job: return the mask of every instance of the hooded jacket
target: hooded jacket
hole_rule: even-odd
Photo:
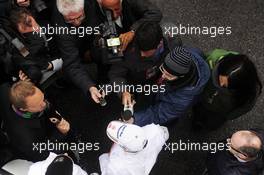
[[[252,109],[256,102],[257,98],[261,92],[261,85],[259,82],[256,87],[256,94],[249,97],[245,102],[238,100],[237,96],[233,91],[226,88],[221,88],[218,81],[218,69],[219,61],[223,59],[226,56],[230,54],[237,55],[237,52],[228,51],[221,49],[215,49],[207,55],[207,62],[209,65],[212,73],[211,78],[206,85],[204,90],[197,104],[194,108],[194,113],[197,117],[197,119],[202,121],[210,128],[214,129],[222,124],[227,120],[234,119],[246,113]]]
[[[210,75],[210,71],[208,65],[205,61],[202,53],[199,49],[191,48],[185,48],[193,55],[192,60],[195,66],[196,70],[196,82],[193,84],[186,84],[180,87],[176,87],[169,85],[171,84],[166,84],[166,90],[164,93],[160,92],[156,95],[153,105],[144,110],[134,113],[135,124],[142,126],[152,123],[159,124],[163,124],[175,119],[182,117],[186,115],[188,111],[196,101],[201,92],[202,92],[205,85],[209,79]]]

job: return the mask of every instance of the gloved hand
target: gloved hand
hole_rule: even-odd
[[[52,67],[53,65],[53,71],[58,71],[62,69],[63,64],[63,60],[60,58],[58,59],[54,59],[56,60],[51,61]]]

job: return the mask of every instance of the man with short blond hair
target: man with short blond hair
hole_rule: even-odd
[[[0,96],[1,114],[3,114],[4,127],[9,138],[11,147],[17,157],[18,158],[28,160],[33,162],[42,160],[46,159],[49,155],[49,150],[58,153],[62,152],[66,152],[69,150],[50,150],[44,149],[41,153],[38,146],[41,144],[49,142],[61,142],[65,143],[66,140],[69,136],[70,124],[63,118],[62,118],[56,122],[53,122],[55,117],[52,105],[45,99],[43,92],[32,83],[25,81],[19,81],[10,88],[10,86],[6,84],[0,85]]]
[[[24,112],[37,113],[42,112],[47,106],[47,102],[44,98],[44,94],[41,91],[41,90],[36,87],[33,83],[25,81],[21,81],[17,83],[16,83],[11,87],[10,92],[10,96],[9,94],[11,105],[12,103],[12,107],[16,112],[16,110]]]
[[[33,96],[35,93],[36,89],[33,83],[29,82],[20,81],[12,86],[10,90],[10,100],[12,104],[18,108],[24,108],[26,107],[26,103],[25,99],[30,96]]]

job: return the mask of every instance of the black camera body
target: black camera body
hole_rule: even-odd
[[[47,9],[47,7],[45,1],[41,0],[34,0],[33,3],[34,6],[37,11],[37,12],[41,12],[46,9]]]
[[[99,26],[100,28],[101,37],[98,41],[98,44],[99,46],[102,50],[102,58],[103,63],[112,63],[117,62],[122,60],[123,56],[123,52],[119,50],[119,48],[121,44],[121,42],[119,38],[113,18],[112,12],[113,11],[105,9],[107,10],[104,10],[107,20],[107,21]]]
[[[62,117],[60,113],[56,110],[55,106],[47,101],[46,104],[47,102],[47,107],[45,111],[49,119],[51,119],[52,123],[57,124],[62,120]]]

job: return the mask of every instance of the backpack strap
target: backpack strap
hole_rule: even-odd
[[[23,43],[17,38],[12,38],[4,29],[0,28],[0,32],[11,44],[12,42],[13,47],[14,45],[15,47],[20,53],[23,57],[25,57],[29,55],[29,52]]]

